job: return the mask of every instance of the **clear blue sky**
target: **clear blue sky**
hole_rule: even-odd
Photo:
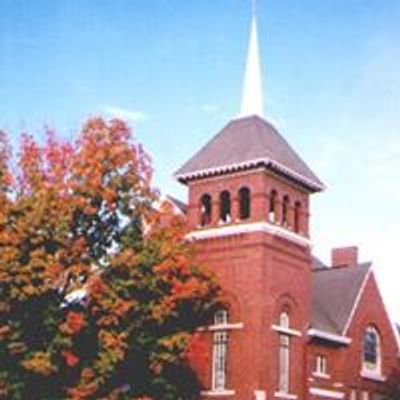
[[[249,0],[0,0],[0,128],[7,130],[14,139],[23,131],[29,131],[40,137],[44,124],[58,129],[63,136],[72,137],[85,118],[90,115],[121,116],[129,119],[138,137],[153,157],[157,184],[162,190],[184,198],[186,192],[171,180],[171,174],[232,117],[238,115],[251,9]],[[329,247],[358,243],[363,259],[373,259],[380,285],[392,314],[400,321],[400,298],[399,291],[400,263],[397,251],[400,239],[400,0],[258,0],[258,16],[265,86],[266,114],[327,185],[328,190],[313,200],[313,236],[316,254],[327,260]]]

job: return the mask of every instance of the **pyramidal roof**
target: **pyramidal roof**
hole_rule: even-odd
[[[257,167],[264,167],[274,172],[300,184],[312,192],[321,191],[325,186],[271,124],[258,116],[251,116],[233,120],[229,123],[197,153],[175,173],[176,178],[184,183],[193,179]]]
[[[192,179],[245,169],[257,167],[264,167],[301,185],[311,192],[321,191],[325,186],[271,124],[263,119],[263,103],[261,67],[255,14],[253,12],[249,42],[249,47],[246,65],[241,113],[239,119],[234,119],[212,139],[180,169],[175,174],[176,178],[185,184]]]

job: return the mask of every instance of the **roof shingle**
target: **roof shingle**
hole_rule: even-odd
[[[258,116],[251,116],[234,120],[230,122],[180,169],[174,174],[178,179],[184,182],[194,178],[237,169],[263,165],[277,173],[299,182],[313,192],[322,190],[325,186],[271,124]]]
[[[363,284],[365,278],[370,270],[371,265],[370,262],[356,265],[343,267],[321,268],[313,271],[312,290],[312,328],[338,335],[343,335],[346,325]]]

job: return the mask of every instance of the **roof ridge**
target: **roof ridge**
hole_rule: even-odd
[[[368,268],[372,267],[372,262],[370,261],[366,261],[368,262],[363,262],[356,264],[349,265],[331,266],[326,266],[325,268],[321,268],[313,269],[312,272],[322,272],[329,271],[329,272],[338,270],[349,269],[357,267],[361,267]]]

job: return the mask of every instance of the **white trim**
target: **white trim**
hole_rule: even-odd
[[[266,392],[263,390],[256,390],[254,391],[255,399],[256,400],[266,400],[267,398]]]
[[[369,376],[381,376],[382,366],[382,344],[381,337],[374,325],[368,325],[364,330],[362,346],[362,364],[361,373],[365,373]],[[371,334],[374,336],[376,345],[375,350],[376,354],[376,358],[375,362],[370,362],[365,359],[365,345],[366,335],[368,335]]]
[[[314,372],[316,371],[312,372],[312,375],[315,377],[325,379],[330,379],[331,377],[331,375],[329,374],[318,372]]]
[[[203,169],[187,173],[174,174],[175,179],[185,181],[196,178],[223,172],[228,172],[248,168],[262,164],[266,167],[272,167],[285,174],[299,181],[312,190],[324,190],[325,186],[321,183],[315,182],[298,173],[276,161],[265,157],[255,159],[226,165],[225,165]]]
[[[215,324],[207,326],[198,327],[196,330],[200,332],[208,331],[212,331],[227,330],[227,331],[232,330],[239,330],[244,328],[244,324],[243,322],[239,322],[237,323],[233,323]]]
[[[355,313],[357,309],[363,293],[369,278],[372,272],[372,270],[370,266],[369,265],[369,270],[366,275],[363,281],[354,303],[348,319],[346,323],[345,327],[343,331],[343,335],[346,336]]]
[[[282,399],[295,400],[299,397],[298,396],[294,394],[284,393],[286,392],[280,392],[278,391],[274,393],[274,397]]]
[[[339,335],[334,334],[316,329],[309,329],[308,331],[308,335],[322,339],[335,342],[342,344],[350,344],[352,340],[351,338]]]
[[[370,275],[373,275],[373,266],[371,265],[360,290],[357,296],[357,298],[350,315],[345,327],[343,334],[345,335],[350,327],[351,322],[359,303],[361,299],[362,294],[367,282]],[[400,356],[400,334],[397,328],[396,324],[389,314],[384,300],[380,292],[378,284],[375,277],[375,282],[378,288],[378,290],[382,303],[384,307],[384,311],[388,320],[391,325],[392,330],[398,347],[399,354]]]
[[[264,232],[284,238],[304,247],[311,247],[311,241],[307,238],[296,233],[287,230],[287,229],[265,222],[252,222],[254,223],[239,224],[225,225],[217,227],[203,229],[191,232],[186,235],[187,240],[202,240],[214,238],[258,232]]]
[[[388,317],[391,324],[391,325],[396,342],[398,347],[399,355],[400,357],[400,335],[399,331],[395,322],[389,315],[386,310],[386,305],[385,307],[385,311]]]
[[[384,382],[386,381],[386,377],[380,374],[364,370],[363,369],[360,373],[360,375],[362,378],[380,382]]]
[[[340,382],[336,382],[332,385],[336,388],[340,388],[344,387],[344,384]]]
[[[326,397],[334,399],[342,399],[345,397],[345,393],[342,392],[325,389],[318,388],[314,387],[311,387],[309,390],[310,394],[312,394],[316,396]]]
[[[201,391],[201,395],[210,396],[230,396],[235,395],[235,390],[229,390],[225,389],[223,390],[213,390]]]
[[[272,325],[272,330],[285,334],[289,336],[302,336],[302,334],[300,331],[284,327],[277,325]]]
[[[374,269],[374,265],[373,265],[369,268],[371,268],[371,273],[373,274],[376,284],[378,288],[380,297],[383,305],[384,307],[384,311],[388,320],[391,325],[392,330],[395,338],[396,343],[398,347],[398,351],[400,352],[400,334],[397,328],[397,326],[393,319],[391,317],[387,310],[386,303],[385,305],[385,300],[382,296],[380,292],[380,290],[377,279],[375,278]]]
[[[206,329],[210,331],[227,330],[235,330],[242,329],[244,328],[244,324],[241,322],[237,323],[230,323],[216,324],[208,326]]]
[[[224,175],[218,174],[220,175],[212,175],[205,177],[200,181],[193,181],[192,184],[193,186],[200,185],[204,184],[206,182],[210,182],[221,181],[226,180],[227,177],[233,177],[231,176],[239,177],[243,177],[255,174],[261,172],[267,174],[284,183],[288,183],[287,178],[271,170],[267,170],[263,167],[254,167],[256,168],[243,170],[228,172]],[[310,192],[302,186],[300,183],[296,182],[289,182],[293,185],[300,191],[307,194]]]

